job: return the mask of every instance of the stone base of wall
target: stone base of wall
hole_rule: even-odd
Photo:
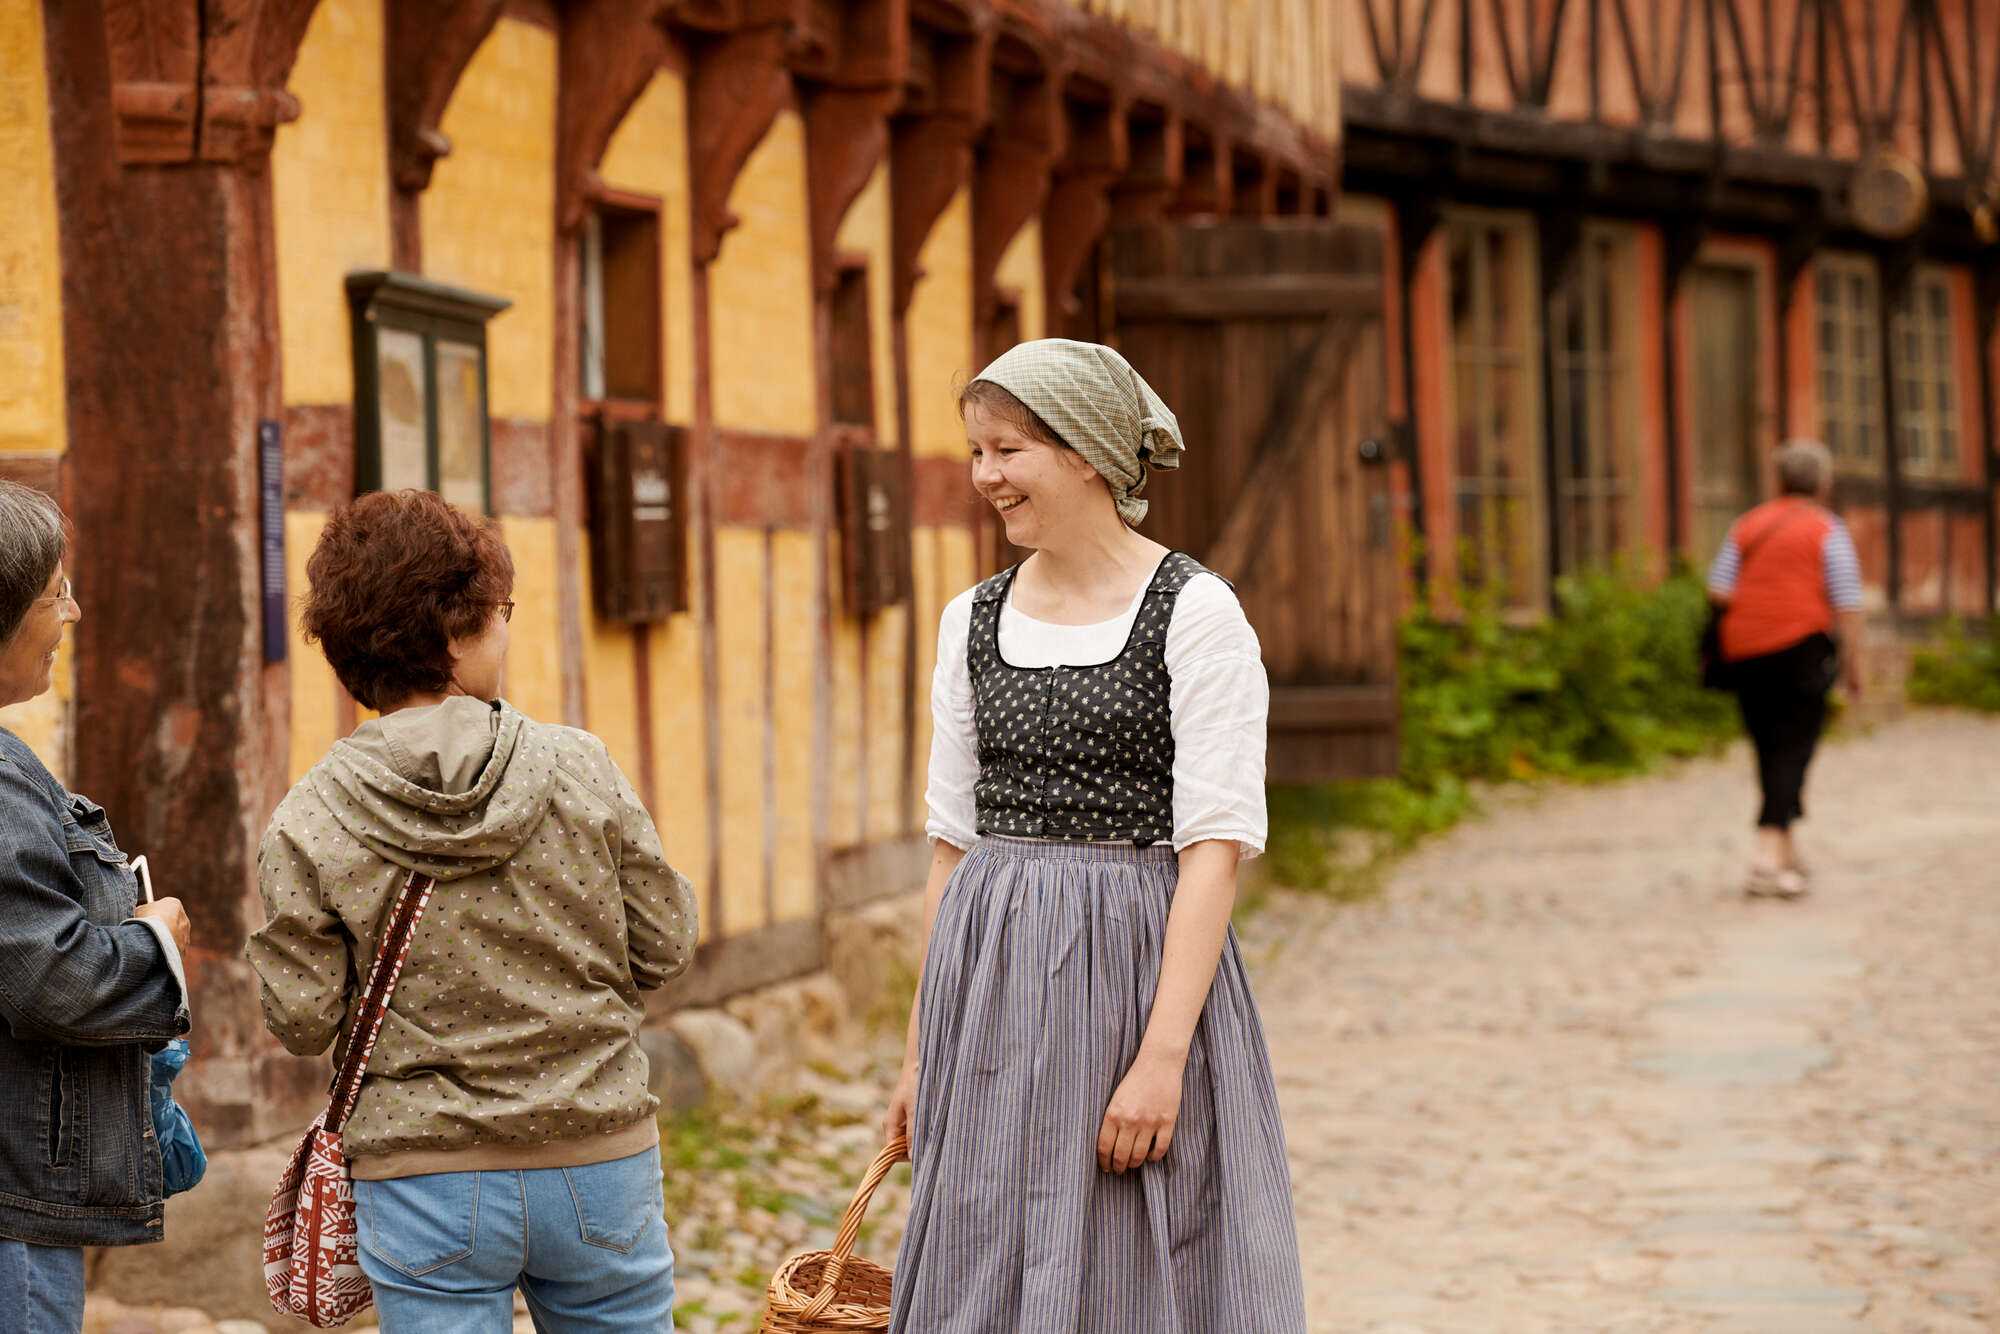
[[[885,898],[827,919],[828,969],[729,999],[720,1008],[681,1010],[642,1031],[652,1088],[668,1117],[714,1102],[749,1101],[796,1092],[812,1071],[879,1028],[898,1031],[907,1018],[921,943],[921,894]],[[272,1190],[303,1127],[255,1147],[214,1152],[202,1185],[168,1203],[164,1240],[156,1245],[95,1249],[89,1257],[89,1289],[127,1304],[198,1308],[216,1318],[259,1321],[268,1329],[293,1326],[271,1309],[262,1278],[262,1228]],[[372,1310],[355,1321],[356,1329],[374,1325]]]

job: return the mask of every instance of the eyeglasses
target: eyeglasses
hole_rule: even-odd
[[[513,600],[504,600],[497,605],[503,622],[510,622],[512,613],[516,605]]]
[[[73,595],[71,581],[66,576],[61,582],[58,594],[41,597],[33,600],[33,606],[48,602],[60,603],[65,601],[75,604],[76,600]]]

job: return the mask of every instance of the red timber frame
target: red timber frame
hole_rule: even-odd
[[[1409,310],[1419,257],[1439,220],[1441,202],[1531,210],[1539,216],[1544,285],[1572,263],[1583,217],[1644,220],[1660,227],[1657,281],[1670,307],[1707,240],[1741,236],[1767,242],[1774,257],[1776,362],[1788,376],[1799,360],[1792,312],[1810,262],[1826,248],[1871,257],[1886,311],[1924,260],[1960,265],[1974,272],[1978,380],[1959,389],[1979,404],[1981,478],[1949,483],[1911,478],[1901,463],[1892,430],[1882,477],[1840,479],[1835,503],[1879,507],[1887,516],[1886,586],[1893,609],[1904,587],[1903,519],[1978,515],[1985,530],[1985,605],[2000,595],[2000,424],[1996,421],[1994,331],[2000,319],[2000,281],[1993,278],[2000,227],[2000,19],[1989,5],[1946,0],[1353,0],[1360,39],[1347,54],[1343,114],[1346,189],[1385,197],[1395,207],[1402,309]],[[1885,240],[1858,225],[1852,198],[1858,165],[1886,152],[1905,158],[1921,177],[1927,203],[1912,235]],[[1674,336],[1659,340],[1664,367],[1666,518],[1672,548],[1687,544],[1689,429],[1675,388],[1689,374]],[[1776,393],[1773,442],[1800,428],[1791,391]],[[1400,320],[1404,384],[1414,384],[1418,358],[1408,318]],[[1417,533],[1422,536],[1423,491],[1450,479],[1414,477]],[[1413,394],[1406,435],[1431,406]]]
[[[957,464],[910,458],[906,317],[926,235],[959,189],[973,190],[976,308],[994,310],[993,269],[1023,223],[1039,211],[1051,331],[1069,330],[1093,248],[1115,216],[1330,211],[1339,152],[1272,107],[1111,21],[1044,0],[435,0],[384,7],[393,265],[422,271],[421,198],[450,143],[438,128],[465,69],[504,13],[552,29],[559,47],[551,421],[492,423],[495,508],[557,519],[563,721],[585,720],[579,535],[584,525],[583,420],[576,341],[580,232],[610,137],[658,68],[679,71],[688,89],[695,373],[690,440],[691,533],[701,573],[693,594],[709,719],[719,712],[715,527],[723,522],[807,529],[827,549],[836,454],[857,438],[833,420],[830,315],[840,221],[881,162],[892,167],[891,239],[897,422],[914,525],[972,524]],[[351,411],[283,407],[269,154],[274,128],[302,111],[285,86],[316,0],[44,0],[63,266],[68,455],[10,466],[62,495],[77,524],[73,577],[93,610],[77,633],[73,782],[105,803],[131,845],[150,851],[188,901],[198,942],[190,970],[204,1022],[205,1059],[182,1085],[212,1145],[253,1142],[303,1118],[319,1090],[317,1066],[287,1057],[262,1034],[240,943],[258,918],[254,851],[288,774],[289,673],[260,657],[257,438],[260,420],[285,425],[289,502],[327,509],[353,493]],[[748,438],[716,427],[707,275],[733,223],[726,201],[747,158],[786,108],[805,121],[819,425],[807,440]],[[812,809],[821,919],[729,935],[716,858],[701,868],[713,937],[673,1000],[694,1004],[810,969],[823,960],[825,911],[868,897],[894,849],[836,857],[825,794]],[[821,569],[809,632],[820,649],[811,750],[823,773],[831,758],[832,575]],[[916,833],[914,595],[909,598],[899,717],[866,719],[863,726],[902,728],[904,829]],[[712,794],[721,787],[720,730],[711,724],[700,768]],[[160,580],[147,548],[174,549],[176,577]]]

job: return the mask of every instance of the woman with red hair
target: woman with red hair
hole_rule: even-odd
[[[500,698],[512,607],[513,564],[493,521],[471,517],[428,491],[367,494],[332,515],[310,560],[305,625],[352,696],[378,713],[320,759],[277,808],[259,854],[265,921],[246,949],[261,980],[266,1023],[290,1052],[309,1056],[345,1039],[392,901],[412,871],[435,880],[342,1140],[354,1177],[361,1262],[387,1330],[509,1331],[517,1286],[542,1330],[670,1331],[673,1259],[663,1218],[657,1120],[639,1035],[643,996],[688,966],[697,932],[690,885],[666,861],[651,817],[596,736],[526,718]]]

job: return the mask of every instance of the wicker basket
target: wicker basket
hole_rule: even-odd
[[[807,1252],[791,1258],[773,1275],[767,1290],[767,1307],[761,1334],[846,1334],[853,1331],[886,1331],[890,1315],[891,1271],[853,1253],[861,1223],[874,1192],[895,1165],[908,1155],[908,1137],[900,1135],[885,1146],[862,1180],[843,1217],[832,1250]]]

